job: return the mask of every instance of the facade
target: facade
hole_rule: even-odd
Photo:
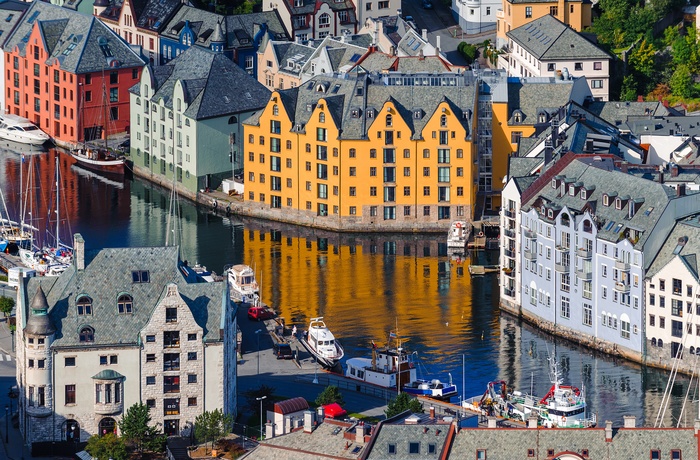
[[[169,20],[183,3],[179,0],[149,0],[143,3],[130,0],[124,0],[120,2],[110,2],[106,0],[95,0],[92,13],[130,44],[141,47],[143,54],[150,65],[160,65],[160,51],[159,40]]]
[[[586,76],[594,100],[607,101],[609,97],[611,56],[578,33],[551,15],[545,15],[507,33],[509,53],[499,55],[499,67],[506,69],[509,75],[525,77],[550,76],[554,75],[562,78]]]
[[[338,39],[330,37],[325,38],[315,48],[305,64],[300,71],[301,81],[303,83],[317,76],[329,74],[348,72],[357,64],[366,53],[371,39],[369,35],[353,35],[355,36],[343,37]]]
[[[166,25],[161,34],[161,63],[167,63],[192,46],[200,47],[218,52],[222,52],[252,76],[257,77],[257,52],[262,41],[266,38],[281,41],[288,40],[288,34],[278,14],[274,11],[225,16],[185,5],[181,7]]]
[[[381,51],[392,54],[392,47],[397,50],[398,44],[407,32],[415,30],[398,14],[365,19],[358,34],[370,34],[372,37],[372,45],[376,46]]]
[[[271,90],[276,89],[294,88],[298,86],[302,83],[301,74],[302,69],[315,50],[312,46],[299,43],[282,41],[264,40],[258,51],[257,61],[258,73],[258,82]]]
[[[549,1],[513,0],[503,0],[502,9],[497,10],[497,33],[496,42],[498,49],[508,46],[507,33],[527,23],[546,15],[550,15],[579,32],[592,25],[591,11],[592,5],[591,0],[553,0]]]
[[[49,445],[85,441],[92,435],[117,432],[117,422],[131,405],[142,401],[151,408],[152,423],[161,425],[166,434],[188,435],[197,414],[217,409],[236,416],[236,312],[229,300],[227,282],[187,284],[178,271],[178,247],[107,249],[86,253],[81,235],[75,235],[75,264],[59,278],[34,278],[19,287],[17,301],[17,374],[20,427],[26,446]]]
[[[6,70],[4,75],[6,92],[5,111],[30,119],[58,142],[73,145],[84,140],[90,140],[126,131],[129,126],[129,108],[128,89],[138,81],[144,61],[117,35],[96,18],[43,2],[33,2],[4,45]],[[50,26],[51,40],[46,39],[48,32]]]
[[[297,88],[273,93],[266,107],[245,122],[245,200],[259,215],[277,219],[345,229],[367,230],[380,227],[384,230],[442,228],[453,219],[472,220],[475,201],[474,179],[476,172],[476,86],[472,75],[443,73],[426,76],[401,74],[374,75],[352,72],[340,77],[327,76],[317,77]]]
[[[207,188],[216,189],[224,178],[231,178],[235,170],[242,170],[243,166],[241,155],[243,131],[242,122],[255,111],[260,109],[269,97],[270,92],[223,54],[195,46],[190,48],[168,63],[154,68],[146,67],[140,81],[130,89],[132,126],[131,153],[135,167],[140,168],[154,180],[173,185],[187,196],[196,197],[198,192]]]
[[[322,39],[328,36],[338,36],[356,33],[360,23],[356,6],[352,0],[273,0],[269,2],[263,2],[263,12],[276,11],[288,31],[294,40],[304,41]],[[368,11],[384,12],[388,14],[393,11],[388,7],[391,0],[376,1],[370,0],[367,4]]]
[[[495,31],[497,23],[497,12],[502,8],[502,2],[497,0],[452,0],[452,14],[465,35],[471,35],[480,34]]]
[[[7,37],[20,21],[25,11],[29,8],[30,4],[26,2],[15,0],[6,0],[0,4],[0,16],[5,19],[0,25],[0,40]],[[6,60],[4,49],[0,48],[0,73],[5,76]],[[0,93],[0,107],[6,108],[6,99],[5,90]]]

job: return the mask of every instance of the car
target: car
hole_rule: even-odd
[[[423,0],[422,4],[424,9],[432,9],[433,7],[433,6],[430,0]]]
[[[286,343],[278,343],[274,345],[274,352],[278,360],[279,359],[293,359],[293,352],[290,344]]]
[[[263,307],[259,306],[251,306],[248,310],[247,316],[249,320],[261,321],[273,318],[275,315],[273,311]]]

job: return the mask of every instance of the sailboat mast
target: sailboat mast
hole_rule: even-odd
[[[108,116],[107,105],[108,107],[107,98],[106,87],[104,67],[103,66],[102,73],[102,81],[103,87],[102,102],[104,114],[104,142],[105,154],[107,150],[108,122]]]
[[[56,160],[55,164],[56,196],[56,221],[55,236],[56,242],[55,246],[58,250],[60,247],[60,240],[59,236],[60,220],[60,216],[59,195],[60,197],[59,188],[59,156],[57,152],[54,160]]]

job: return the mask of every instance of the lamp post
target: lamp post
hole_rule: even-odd
[[[259,329],[254,332],[257,336],[258,341],[257,358],[257,373],[259,376],[260,370],[260,334],[262,331],[262,329]]]
[[[312,383],[314,384],[318,384],[317,371],[318,363],[318,359],[319,358],[315,357],[315,368],[314,379]]]
[[[267,396],[260,396],[262,397],[257,397],[256,400],[260,401],[260,436],[259,440],[262,440],[263,434],[262,436],[263,416],[263,400],[267,398]]]
[[[5,406],[6,418],[5,416],[6,424],[5,443],[8,444],[9,442],[9,406],[7,405]]]

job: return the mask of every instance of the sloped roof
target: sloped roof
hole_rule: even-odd
[[[308,402],[302,397],[296,397],[290,399],[278,402],[274,404],[274,412],[283,415],[305,410],[309,408]]]
[[[57,59],[62,70],[77,74],[113,69],[143,66],[145,63],[120,36],[114,33],[110,28],[94,17],[44,2],[33,2],[16,28],[8,38],[3,48],[8,51],[18,48],[21,55],[26,55],[27,40],[36,22],[41,31],[49,57],[47,62]]]

